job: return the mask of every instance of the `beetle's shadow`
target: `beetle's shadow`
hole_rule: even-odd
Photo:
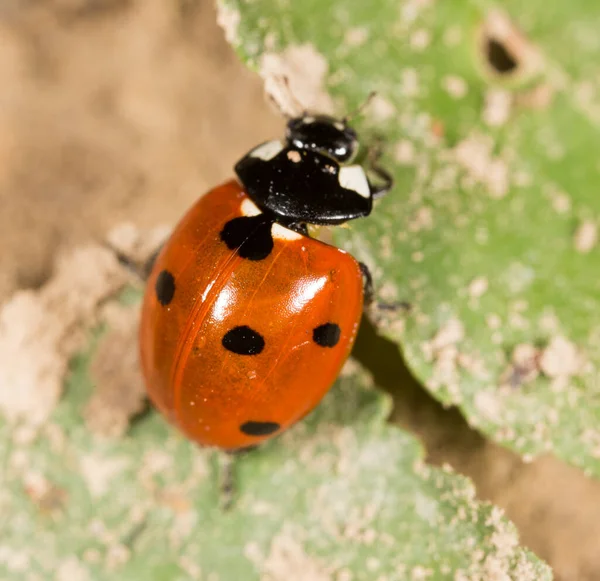
[[[353,357],[371,373],[377,386],[385,391],[392,397],[394,405],[389,421],[416,435],[423,443],[427,452],[427,460],[436,464],[450,461],[458,453],[464,455],[465,451],[475,450],[485,445],[485,439],[468,425],[464,418],[456,407],[446,408],[429,394],[413,375],[407,365],[400,348],[397,344],[378,333],[376,326],[364,315],[353,352]]]

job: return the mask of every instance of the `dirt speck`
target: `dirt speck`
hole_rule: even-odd
[[[26,486],[25,491],[35,503],[42,516],[56,516],[63,511],[67,503],[68,498],[67,493],[64,489],[48,482],[46,486],[42,489],[32,490]]]
[[[515,102],[518,106],[525,108],[538,109],[547,109],[551,104],[556,91],[555,87],[548,83],[541,83],[528,91],[524,91],[516,95]]]
[[[577,252],[584,253],[588,253],[596,246],[598,238],[598,227],[596,223],[590,220],[586,220],[579,225],[574,236],[574,245]]]
[[[481,379],[489,379],[490,374],[482,357],[475,354],[469,353],[459,352],[456,359],[459,366],[463,369],[467,371],[472,375]]]
[[[264,578],[270,581],[330,581],[331,577],[325,565],[319,562],[313,557],[309,556],[291,531],[284,530],[275,536],[271,544],[270,550],[263,564]]]
[[[513,101],[512,95],[509,91],[497,89],[491,89],[485,93],[485,102],[482,116],[485,124],[491,127],[499,127],[505,124],[509,119]]]
[[[361,46],[367,42],[369,35],[369,30],[365,27],[355,27],[349,29],[346,33],[344,39],[345,43],[353,47],[357,47]]]
[[[106,566],[108,571],[115,571],[122,567],[131,557],[131,549],[120,543],[116,543],[109,546],[107,551],[106,560]]]
[[[549,198],[553,208],[559,214],[566,214],[571,210],[572,204],[570,195],[554,186],[550,186],[545,189],[545,193]]]
[[[50,483],[44,475],[34,469],[30,469],[24,474],[22,483],[25,491],[31,500],[39,506],[43,499],[47,497],[52,487]]]
[[[474,404],[479,413],[488,420],[495,423],[499,423],[503,407],[498,394],[490,390],[481,390],[475,395]]]
[[[301,156],[299,152],[297,151],[289,151],[287,155],[288,159],[294,163],[299,163],[301,160]]]
[[[442,85],[446,92],[453,98],[458,100],[462,98],[467,95],[468,91],[468,86],[465,80],[461,77],[454,75],[448,75],[442,79]]]
[[[427,206],[421,206],[410,219],[408,225],[409,231],[413,232],[417,232],[425,230],[431,230],[433,227],[433,212],[431,208]]]
[[[459,143],[454,150],[455,159],[459,165],[465,169],[474,181],[486,185],[491,197],[495,199],[503,198],[508,192],[508,168],[506,162],[500,158],[493,158],[492,153],[492,144],[490,140],[482,135],[471,135]]]
[[[144,454],[140,461],[140,467],[138,473],[138,478],[143,484],[149,488],[153,488],[153,480],[156,475],[164,471],[173,469],[173,465],[174,461],[172,455],[169,454],[161,450],[150,450]]]
[[[401,84],[400,88],[405,97],[409,98],[418,96],[420,92],[419,77],[416,69],[412,68],[407,68],[402,71],[401,78]]]
[[[255,564],[257,567],[261,567],[264,560],[264,556],[259,544],[253,541],[247,543],[244,547],[243,551],[245,557]]]
[[[443,386],[449,391],[452,401],[456,403],[463,397],[458,387],[458,378],[457,367],[459,358],[461,354],[457,346],[464,338],[464,325],[457,319],[449,319],[437,332],[431,341],[424,343],[422,347],[425,357],[434,362],[433,375],[427,383],[432,390],[436,390]]]
[[[418,29],[411,34],[410,41],[410,46],[415,52],[420,52],[426,49],[430,44],[431,40],[431,36],[430,32],[426,29]]]
[[[73,556],[67,558],[60,563],[56,572],[56,581],[89,581],[91,577],[89,572],[80,561],[80,560]]]
[[[411,254],[411,258],[413,262],[418,263],[422,262],[424,260],[425,256],[423,252],[421,251],[416,251]]]
[[[471,281],[468,287],[468,292],[470,297],[474,298],[478,298],[487,292],[489,284],[486,277],[477,277]]]
[[[189,577],[190,581],[202,581],[202,569],[200,565],[195,561],[195,559],[187,555],[183,555],[179,558],[178,562],[182,569]]]
[[[465,335],[464,327],[461,321],[455,318],[448,320],[438,331],[431,341],[431,347],[435,350],[439,350],[462,341]]]
[[[413,143],[407,140],[402,140],[395,145],[394,152],[394,157],[397,162],[404,165],[411,165],[415,163],[416,159],[416,154],[415,149]]]
[[[594,458],[600,458],[600,431],[592,429],[586,429],[582,435],[581,440],[584,445],[591,450],[591,453]]]
[[[540,367],[543,373],[548,377],[552,378],[569,377],[578,374],[581,370],[583,363],[582,355],[574,344],[564,337],[558,336],[553,338],[543,351],[540,358]]]
[[[433,570],[422,566],[418,565],[413,567],[410,573],[410,581],[426,581],[429,579],[431,579],[434,574]]]
[[[486,323],[490,329],[495,330],[499,329],[500,328],[502,324],[502,320],[499,315],[498,315],[494,313],[490,313],[486,315]]]
[[[108,458],[90,454],[81,458],[81,473],[87,485],[92,497],[99,498],[109,491],[111,485],[115,477],[119,475],[127,465],[129,461],[127,458]]]

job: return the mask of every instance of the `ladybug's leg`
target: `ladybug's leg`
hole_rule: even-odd
[[[220,481],[219,485],[220,499],[220,503],[222,510],[227,511],[232,508],[235,492],[235,456],[228,452],[219,452],[219,475]]]
[[[132,257],[124,254],[118,250],[111,247],[115,253],[119,263],[141,280],[145,282],[149,277],[158,256],[164,245],[165,244],[160,244],[150,255],[144,262],[135,261]]]
[[[242,449],[230,451],[219,452],[219,457],[220,463],[219,467],[220,487],[220,500],[221,508],[225,511],[232,509],[237,488],[235,474],[235,470],[237,459],[242,455],[256,448],[256,446],[251,446]]]
[[[373,279],[370,271],[366,264],[359,262],[359,265],[363,278],[364,307],[366,311],[373,306],[380,311],[388,311],[392,312],[401,311],[409,311],[411,307],[407,302],[401,302],[387,303],[375,300],[376,298],[374,288]]]
[[[364,305],[366,309],[371,306],[374,300],[374,289],[372,276],[370,271],[366,264],[359,262],[359,266],[362,274],[363,280],[363,287]]]
[[[392,189],[394,181],[392,176],[389,172],[379,165],[378,161],[381,156],[382,150],[381,141],[376,141],[369,150],[367,159],[368,163],[368,170],[378,178],[379,183],[375,184],[368,180],[369,185],[373,199],[378,199],[384,196]]]
[[[368,181],[372,196],[373,199],[378,199],[386,195],[390,191],[393,186],[393,178],[390,173],[386,170],[379,166],[371,165],[369,168],[371,172],[377,176],[382,182],[375,185],[369,179]]]

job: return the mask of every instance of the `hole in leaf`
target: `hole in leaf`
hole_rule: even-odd
[[[487,59],[490,65],[498,74],[507,75],[515,72],[519,64],[517,60],[500,40],[490,37],[486,39],[486,47]]]
[[[539,73],[542,67],[542,56],[538,49],[532,44],[526,34],[503,11],[491,10],[482,23],[477,38],[477,51],[487,74],[497,78],[510,79],[511,83],[516,80],[524,81]]]

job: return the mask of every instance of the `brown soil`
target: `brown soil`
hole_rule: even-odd
[[[232,162],[252,145],[281,131],[281,121],[267,106],[259,79],[241,66],[216,25],[214,9],[209,1],[109,0],[47,0],[43,2],[6,2],[0,10],[0,184],[2,248],[0,255],[0,300],[6,299],[17,288],[38,286],[48,278],[53,258],[61,247],[102,239],[110,228],[126,219],[145,227],[174,222],[200,193],[230,176]],[[393,393],[397,405],[394,419],[418,433],[426,443],[432,462],[447,462],[475,481],[480,496],[504,507],[521,532],[522,541],[553,565],[558,580],[567,581],[600,579],[600,555],[596,549],[600,531],[600,485],[550,456],[527,465],[509,452],[482,439],[453,411],[445,411],[423,392],[408,375],[394,347],[378,339],[368,329],[361,334],[358,357],[376,371],[376,380]]]
[[[155,0],[58,0],[42,2],[10,2],[0,10],[0,76],[2,88],[0,112],[0,230],[5,251],[0,253],[0,300],[17,286],[36,286],[46,278],[56,247],[104,235],[109,227],[128,219],[142,226],[174,222],[200,193],[230,176],[232,162],[257,142],[280,131],[280,123],[265,102],[260,81],[239,64],[216,25],[212,2],[188,0],[172,3]]]

